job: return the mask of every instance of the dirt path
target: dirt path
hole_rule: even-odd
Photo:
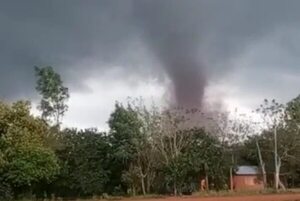
[[[162,199],[147,199],[147,201],[300,201],[300,194],[282,194],[278,195],[260,195],[246,196],[242,196],[214,197],[185,197],[181,198],[177,197],[173,197]]]

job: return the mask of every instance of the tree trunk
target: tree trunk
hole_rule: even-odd
[[[267,188],[267,175],[265,170],[265,166],[263,166],[263,173],[262,171],[263,176],[263,180],[264,188]]]
[[[233,169],[234,168],[230,167],[230,190],[233,191]]]
[[[134,185],[132,185],[132,195],[135,196],[136,196],[136,189]]]
[[[281,162],[281,158],[278,157],[277,167],[278,165],[277,169],[278,175],[278,183],[279,187],[285,191],[286,189],[284,185],[281,181],[280,178],[280,174]]]
[[[265,163],[263,161],[260,148],[258,141],[256,139],[256,143],[259,159],[261,168],[263,177],[263,180],[264,188],[268,187],[267,186],[267,179],[265,167]]]
[[[177,186],[175,181],[173,185],[174,196],[177,196]]]
[[[209,186],[208,173],[207,174],[208,170],[208,167],[206,163],[205,164],[205,190],[208,191],[209,191]]]
[[[209,191],[209,184],[208,175],[206,173],[205,184],[206,182],[205,188],[206,186],[205,190],[208,191]]]
[[[285,191],[286,191],[286,187],[284,185],[279,178],[279,184],[280,188],[281,188]]]
[[[275,169],[274,180],[274,186],[276,191],[278,191],[279,187],[279,174]]]
[[[233,184],[233,174],[234,160],[234,156],[232,153],[232,164],[230,168],[230,190],[233,191],[234,190],[233,187],[234,189]]]
[[[279,188],[279,187],[283,189],[283,190],[287,190],[286,189],[283,183],[281,182],[280,177],[281,160],[278,156],[278,158],[276,162],[277,167],[276,165],[275,169],[275,188],[277,192]]]
[[[146,195],[145,184],[145,178],[142,174],[141,179],[142,190],[144,197]]]
[[[146,193],[148,193],[149,195],[151,186],[150,180],[149,176],[150,178],[149,173],[146,180],[147,185],[146,188]]]
[[[279,170],[280,170],[278,162],[277,144],[277,129],[275,125],[274,130],[274,159],[275,173],[274,177],[275,175],[274,182],[275,186],[274,186],[276,191],[278,191],[279,185]]]

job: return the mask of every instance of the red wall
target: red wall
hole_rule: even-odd
[[[256,175],[237,175],[233,176],[233,186],[235,190],[259,190],[263,189],[263,182],[261,178],[260,178]]]

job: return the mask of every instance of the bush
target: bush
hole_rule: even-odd
[[[8,184],[4,182],[0,181],[1,185],[0,183],[0,200],[7,201],[12,200],[13,197],[12,190],[9,184]]]

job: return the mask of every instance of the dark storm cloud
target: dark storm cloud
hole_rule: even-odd
[[[13,1],[1,1],[0,12],[0,66],[1,70],[0,81],[0,98],[12,98],[27,95],[34,90],[34,81],[32,66],[37,65],[53,65],[65,76],[71,86],[80,86],[84,84],[84,79],[90,76],[100,76],[112,67],[119,66],[124,72],[124,77],[137,73],[144,77],[143,71],[149,71],[140,67],[149,67],[148,61],[154,56],[162,70],[168,77],[172,81],[176,102],[185,105],[199,105],[207,83],[212,76],[220,77],[231,70],[231,62],[242,54],[250,45],[278,29],[300,28],[299,22],[300,16],[298,10],[300,6],[300,1],[254,0],[245,1],[241,0],[216,1],[212,0],[170,0],[158,1],[148,0],[83,1],[69,0],[61,1],[57,0],[49,1]],[[97,64],[89,67],[82,61],[90,61]],[[144,55],[138,48],[150,50]],[[299,52],[298,48],[293,47],[295,52]],[[289,49],[290,44],[282,48]]]
[[[127,22],[129,9],[127,3],[107,1],[91,1],[88,3],[81,1],[27,1],[2,1],[0,8],[0,23],[1,27],[0,36],[0,63],[1,71],[0,82],[1,86],[0,93],[0,98],[9,98],[27,94],[34,91],[33,65],[52,65],[69,80],[73,84],[79,85],[84,80],[84,76],[92,69],[88,66],[84,66],[78,67],[76,64],[84,59],[95,58],[99,59],[99,63],[110,63],[105,66],[114,65],[114,61],[117,60],[123,47],[130,38],[132,34],[130,24]],[[82,80],[77,80],[79,74]]]

